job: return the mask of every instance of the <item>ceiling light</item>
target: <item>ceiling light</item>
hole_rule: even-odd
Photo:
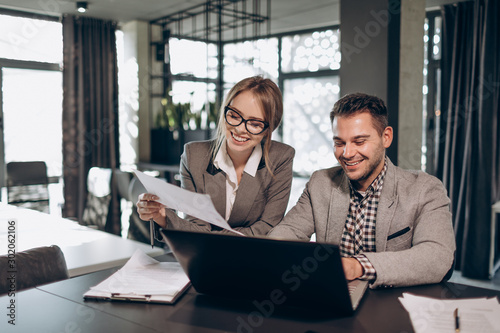
[[[86,1],[80,1],[76,2],[76,7],[78,12],[82,13],[86,12],[88,4]]]

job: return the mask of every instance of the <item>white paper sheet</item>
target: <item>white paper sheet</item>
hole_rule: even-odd
[[[455,321],[453,313],[457,308],[460,324],[460,333],[500,332],[500,307],[497,298],[484,298],[462,299],[445,300],[413,295],[408,293],[404,293],[399,299],[403,306],[409,313],[412,324],[416,333],[444,333],[455,332]]]
[[[231,228],[222,216],[216,210],[209,195],[192,192],[169,183],[157,178],[147,175],[140,171],[135,170],[134,173],[149,193],[156,195],[160,198],[158,202],[165,205],[167,207],[184,213],[208,222],[217,226],[231,231],[238,234],[243,235],[243,234]]]
[[[189,279],[178,262],[160,262],[150,257],[140,250],[137,250],[131,258],[121,269],[99,284],[91,288],[91,294],[102,293],[102,295],[111,294],[154,295],[160,295],[173,296],[181,290],[189,283]]]

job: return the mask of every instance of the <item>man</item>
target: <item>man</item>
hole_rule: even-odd
[[[308,239],[316,232],[316,241],[338,244],[341,252],[343,268],[348,280],[359,279],[369,280],[372,288],[381,287],[404,286],[440,282],[451,270],[454,258],[455,242],[449,207],[450,201],[442,184],[438,179],[420,171],[407,171],[395,166],[385,154],[385,149],[391,145],[394,131],[388,125],[387,109],[383,101],[376,97],[358,93],[345,96],[336,103],[330,115],[332,123],[335,156],[341,166],[314,172],[297,203],[277,226],[269,232],[269,236],[282,239]]]

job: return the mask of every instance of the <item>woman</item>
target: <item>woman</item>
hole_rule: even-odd
[[[280,123],[283,111],[282,96],[278,87],[270,80],[257,76],[244,79],[236,84],[229,92],[221,108],[216,137],[210,141],[191,142],[185,145],[180,167],[181,187],[192,191],[209,194],[216,209],[232,228],[248,235],[266,235],[283,217],[289,200],[292,178],[292,164],[295,151],[288,145],[271,140],[272,133]],[[221,229],[204,221],[190,217],[182,219],[173,211],[156,202],[157,197],[148,193],[142,193],[137,204],[137,210],[142,221],[153,219],[160,227],[199,231],[212,231]]]

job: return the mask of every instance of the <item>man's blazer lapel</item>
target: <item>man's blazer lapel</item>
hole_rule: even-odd
[[[224,172],[217,168],[210,162],[206,170],[203,175],[204,181],[204,190],[206,194],[209,194],[216,209],[219,214],[225,219],[226,201],[226,177]]]
[[[340,244],[341,239],[347,217],[349,205],[349,188],[347,176],[343,176],[337,186],[333,186],[331,193],[327,224],[326,239],[332,240],[334,244]]]
[[[384,251],[386,247],[387,239],[390,227],[391,227],[397,204],[396,183],[396,177],[394,167],[388,159],[388,167],[384,181],[381,195],[378,204],[376,220],[376,251]]]

